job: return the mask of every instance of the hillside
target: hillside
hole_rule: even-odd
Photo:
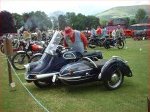
[[[150,5],[136,5],[134,6],[124,6],[116,7],[112,8],[100,13],[96,14],[95,16],[99,18],[108,20],[108,19],[120,17],[125,17],[134,18],[136,13],[138,9],[144,9],[148,14],[150,10],[149,9]]]

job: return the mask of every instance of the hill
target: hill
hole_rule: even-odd
[[[124,6],[116,7],[112,8],[100,13],[96,14],[95,16],[99,18],[109,20],[107,19],[122,17],[120,18],[125,17],[134,18],[136,13],[138,9],[144,9],[147,13],[148,14],[149,13],[149,9],[150,5],[136,5],[132,6]]]

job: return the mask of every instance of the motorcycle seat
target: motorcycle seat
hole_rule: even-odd
[[[83,57],[87,57],[91,58],[96,57],[99,59],[103,59],[102,53],[100,52],[85,52],[84,54],[83,52]]]

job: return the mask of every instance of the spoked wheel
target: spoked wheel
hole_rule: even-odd
[[[118,49],[123,49],[124,47],[124,43],[121,39],[121,41],[118,41],[117,44]]]
[[[4,54],[4,46],[3,43],[0,47],[1,52]]]
[[[95,48],[96,47],[95,43],[93,39],[91,39],[90,41],[89,39],[89,44],[88,44],[90,48]]]
[[[43,88],[50,87],[52,84],[52,80],[51,77],[49,81],[45,80],[47,81],[42,80],[38,80],[34,81],[34,84],[39,88]]]
[[[12,66],[17,70],[21,70],[25,69],[24,65],[28,63],[29,63],[30,56],[24,52],[19,52],[15,54],[12,59]]]
[[[104,81],[104,84],[107,89],[112,90],[119,88],[122,84],[124,80],[124,76],[123,75],[119,69],[115,70],[112,72],[110,80]]]
[[[104,43],[104,48],[109,49],[110,47],[110,42],[106,40]]]

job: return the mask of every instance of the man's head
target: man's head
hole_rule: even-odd
[[[120,29],[122,27],[119,25],[117,25],[117,28]]]
[[[67,37],[72,37],[74,32],[74,31],[71,27],[67,26],[66,28],[65,26],[64,32],[64,36]]]

